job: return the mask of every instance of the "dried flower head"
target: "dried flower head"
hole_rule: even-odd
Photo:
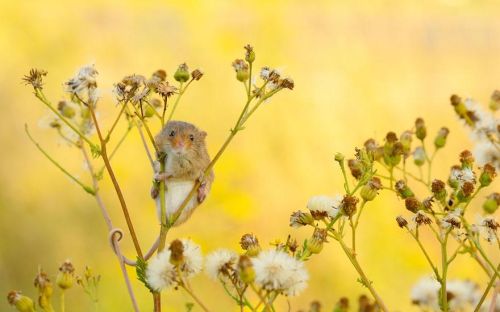
[[[130,100],[133,97],[139,92],[141,86],[143,86],[146,80],[144,76],[140,75],[134,75],[130,75],[123,78],[119,83],[115,84],[114,89],[114,93],[116,94],[118,101]]]
[[[56,278],[56,284],[62,289],[67,289],[71,288],[74,282],[74,272],[75,270],[73,265],[69,259],[68,259],[59,267],[59,271],[58,274]]]
[[[174,74],[174,79],[179,82],[183,83],[188,81],[190,76],[188,65],[185,63],[183,63],[179,65],[178,68]]]
[[[42,89],[43,85],[43,77],[47,75],[47,71],[43,70],[33,69],[31,69],[28,75],[25,75],[22,79],[28,86],[28,84],[32,85],[34,89]]]
[[[489,163],[488,163],[483,166],[482,172],[479,179],[480,185],[484,187],[489,186],[496,176],[496,170],[494,166]]]
[[[249,77],[249,70],[248,65],[244,60],[240,59],[236,59],[232,64],[233,67],[236,72],[236,79],[242,82],[247,81]]]
[[[465,150],[461,152],[459,156],[460,156],[460,161],[462,165],[462,168],[471,168],[474,162],[474,158],[472,154],[469,150]]]
[[[366,201],[370,201],[374,199],[377,195],[379,190],[381,190],[383,186],[381,180],[377,177],[372,177],[361,189],[360,194],[361,198]]]
[[[342,214],[349,217],[353,216],[356,212],[357,208],[356,206],[359,201],[357,197],[349,195],[345,195],[342,200],[341,205],[341,210]]]
[[[296,228],[307,225],[313,225],[314,223],[314,219],[311,214],[300,211],[295,211],[297,212],[293,212],[290,218],[290,226]]]
[[[204,74],[200,69],[194,69],[196,70],[192,71],[191,75],[192,79],[197,81],[201,79]]]
[[[257,238],[254,234],[244,234],[241,238],[240,243],[240,245],[244,251],[245,249],[248,256],[255,256],[260,252],[261,248],[259,244],[259,242]]]
[[[78,94],[84,91],[89,91],[94,90],[97,86],[96,78],[98,73],[93,64],[91,65],[86,65],[79,69],[75,76],[71,78],[65,83],[66,87],[66,91],[73,94]]]
[[[407,226],[408,224],[407,220],[402,216],[398,216],[396,219],[397,222],[399,227],[402,228]]]
[[[253,63],[255,60],[255,53],[253,47],[249,44],[248,44],[244,46],[245,52],[245,60],[249,63]]]
[[[320,253],[323,247],[323,243],[327,241],[326,239],[328,234],[326,230],[324,229],[319,228],[315,228],[312,237],[309,241],[307,247],[308,251],[312,254],[316,254]]]
[[[15,306],[18,311],[23,312],[34,312],[35,310],[34,303],[32,299],[28,297],[23,295],[20,291],[10,291],[7,296],[8,303],[11,305]]]
[[[257,257],[252,259],[254,269],[256,276],[255,281],[258,285],[267,290],[282,292],[286,295],[293,296],[297,295],[307,287],[307,282],[309,277],[307,272],[304,267],[303,262],[296,259],[284,252],[275,250],[268,250],[260,253]]]
[[[279,87],[282,88],[292,90],[294,89],[294,83],[293,79],[289,78],[285,78],[279,81]]]
[[[335,218],[339,212],[339,208],[342,197],[339,195],[332,197],[324,195],[320,195],[318,196],[314,196],[310,198],[307,204],[307,207],[310,211],[314,219],[319,220],[328,217]]]
[[[459,208],[450,212],[444,216],[441,220],[441,227],[444,229],[452,229],[454,228],[459,229],[461,226],[461,220],[462,210]]]
[[[415,121],[415,131],[416,137],[420,140],[424,140],[426,136],[427,132],[427,131],[424,120],[421,118],[417,118]]]
[[[219,280],[219,277],[226,278],[231,277],[236,270],[239,257],[237,253],[226,249],[220,249],[213,252],[207,256],[205,266],[205,270],[209,277],[215,280]]]
[[[164,98],[166,98],[165,99],[170,97],[177,92],[177,88],[176,87],[169,84],[168,81],[164,81],[160,83],[159,83],[157,87],[156,92]]]
[[[181,272],[183,272],[186,277],[191,277],[197,274],[202,270],[203,266],[203,258],[200,246],[189,239],[182,239],[181,242],[182,242],[183,256],[183,263],[179,264]],[[172,262],[173,255],[171,255],[170,259]],[[172,249],[172,254],[174,253],[174,249]]]
[[[424,225],[428,225],[432,223],[432,220],[422,211],[420,210],[416,212],[416,214],[412,217],[412,221],[418,226]]]
[[[405,199],[405,205],[406,209],[414,213],[417,213],[421,208],[422,210],[422,204],[416,197],[412,196]]]

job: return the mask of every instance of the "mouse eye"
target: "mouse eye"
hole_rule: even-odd
[[[175,131],[172,130],[169,135],[171,137],[175,136]]]
[[[191,134],[189,137],[191,141],[194,141],[194,135]]]

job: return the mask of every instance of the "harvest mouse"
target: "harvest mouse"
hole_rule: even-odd
[[[203,179],[197,193],[197,196],[193,196],[176,221],[175,225],[179,225],[187,220],[199,204],[203,202],[209,192],[214,178],[214,174],[212,170],[204,180],[203,174],[210,162],[210,160],[205,143],[206,132],[202,131],[192,124],[180,121],[169,121],[161,131],[155,138],[155,144],[157,145],[159,154],[164,154],[165,169],[164,172],[160,172],[160,161],[155,161],[155,182],[151,191],[151,196],[156,202],[158,218],[161,219],[161,206],[159,192],[159,181],[165,180],[165,201],[167,218],[174,214],[188,195],[198,180]]]

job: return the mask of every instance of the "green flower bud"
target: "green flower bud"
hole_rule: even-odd
[[[247,63],[239,58],[232,63],[232,65],[236,72],[236,76],[237,80],[243,82],[249,79],[249,71]]]
[[[243,255],[239,257],[238,266],[238,271],[240,279],[243,283],[248,284],[252,283],[255,279],[255,273],[252,262],[249,256]]]
[[[401,156],[403,153],[403,146],[401,142],[398,142],[398,138],[394,132],[389,132],[386,136],[386,142],[384,146],[384,161],[387,165],[392,167],[398,165],[401,160]]]
[[[496,171],[495,167],[488,163],[485,165],[484,166],[482,172],[479,179],[480,185],[484,187],[487,186],[489,186],[496,176]]]
[[[53,291],[53,287],[46,273],[40,271],[35,278],[34,283],[35,287],[37,287],[39,292],[38,303],[42,309],[48,311],[52,311],[53,309],[51,302]]]
[[[411,149],[412,137],[412,132],[410,131],[405,131],[401,134],[400,139],[400,141],[402,145],[404,154],[408,154],[409,153]]]
[[[312,254],[317,254],[321,252],[323,247],[323,243],[326,242],[327,235],[327,231],[324,229],[316,228],[311,239],[309,241],[307,245],[307,250]]]
[[[413,153],[413,156],[415,165],[420,166],[424,165],[426,158],[426,153],[422,146],[418,146]]]
[[[174,79],[179,82],[183,83],[188,81],[190,77],[190,75],[188,67],[186,63],[184,63],[180,65],[174,74]]]
[[[246,50],[245,56],[245,60],[249,63],[253,63],[255,60],[255,53],[252,46],[248,44],[243,48]]]
[[[415,122],[415,126],[416,130],[415,129],[416,136],[418,139],[423,140],[425,139],[427,132],[427,131],[424,120],[421,118],[417,118]]]
[[[9,304],[13,305],[18,311],[23,312],[34,312],[35,310],[34,303],[32,299],[28,297],[21,294],[21,292],[17,291],[10,291],[7,296],[7,301],[8,299]]]
[[[468,168],[472,168],[474,163],[474,158],[472,154],[469,150],[465,150],[460,153],[460,161],[462,165],[462,169]]]
[[[497,192],[488,195],[485,202],[484,202],[482,207],[485,212],[489,214],[491,214],[495,213],[498,208],[498,207],[500,204],[500,193],[495,193]]]
[[[336,153],[335,156],[335,161],[339,162],[339,163],[344,161],[345,157],[342,153]]]
[[[360,194],[361,198],[366,201],[370,201],[374,199],[377,195],[379,190],[382,189],[382,185],[381,181],[378,177],[374,177],[368,181],[361,189]]]
[[[152,106],[148,105],[144,108],[144,117],[149,118],[153,116],[154,116],[155,112],[155,110]]]
[[[446,143],[447,137],[449,133],[449,129],[445,127],[444,127],[440,129],[434,141],[435,148],[438,149],[444,147]]]
[[[404,199],[415,196],[414,195],[414,194],[410,188],[409,188],[404,180],[400,180],[396,182],[395,187],[395,188],[400,197]]]
[[[61,289],[65,290],[71,288],[74,282],[74,268],[72,264],[69,260],[67,260],[59,267],[59,271],[58,274],[56,278],[56,283]]]
[[[309,213],[305,213],[301,211],[297,211],[293,213],[292,214],[290,218],[290,226],[295,228],[307,225],[314,225],[314,220],[313,216]]]

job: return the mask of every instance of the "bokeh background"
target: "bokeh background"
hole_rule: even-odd
[[[461,150],[471,146],[467,133],[453,113],[447,98],[454,92],[487,103],[490,93],[499,86],[500,22],[496,0],[385,1],[63,1],[47,0],[43,1],[2,1],[0,5],[0,148],[0,295],[16,288],[35,298],[32,280],[39,265],[54,276],[61,261],[70,257],[80,273],[86,264],[101,274],[101,311],[131,311],[117,263],[107,243],[107,230],[93,199],[65,177],[37,152],[23,131],[26,122],[40,142],[82,179],[87,179],[79,153],[61,143],[51,131],[37,128],[38,119],[48,113],[19,79],[33,67],[49,70],[45,91],[54,102],[63,97],[62,84],[83,64],[96,63],[102,95],[100,118],[108,126],[116,112],[111,90],[113,84],[129,73],[149,74],[164,67],[171,76],[180,62],[204,69],[205,77],[191,87],[178,110],[177,118],[193,122],[208,132],[208,147],[212,155],[218,150],[243,105],[244,90],[234,78],[231,60],[242,56],[244,43],[255,45],[258,66],[268,65],[280,68],[295,80],[296,90],[281,93],[259,111],[216,166],[216,181],[211,195],[188,223],[172,232],[171,237],[190,237],[202,245],[206,253],[222,246],[239,250],[239,237],[248,231],[257,234],[263,246],[275,238],[285,239],[288,233],[300,239],[309,236],[311,231],[289,229],[287,220],[292,211],[304,208],[310,195],[334,194],[342,191],[341,175],[332,158],[337,150],[349,155],[370,136],[381,139],[389,129],[399,133],[410,128],[418,115],[426,119],[431,136],[444,124],[451,129],[447,151],[437,156],[436,176],[443,178]],[[392,310],[415,311],[408,298],[411,285],[423,275],[431,273],[413,241],[395,226],[394,217],[403,212],[403,202],[384,194],[364,211],[359,238],[359,259]],[[113,162],[126,196],[141,244],[145,250],[158,232],[153,203],[149,198],[151,171],[135,131]],[[305,307],[316,298],[329,308],[343,295],[353,300],[366,291],[356,280],[356,274],[337,245],[329,243],[324,252],[307,263],[311,276],[310,287],[299,297],[290,300],[294,310]],[[218,311],[232,311],[232,303],[219,285],[200,275],[193,283],[203,299]],[[451,269],[450,276],[485,283],[485,277],[475,263],[462,256]],[[102,191],[116,225],[126,228],[115,196],[106,178]],[[72,311],[86,311],[91,308],[80,291],[72,290],[66,295]],[[174,310],[181,310],[188,297],[176,290],[164,293],[164,301]],[[150,295],[134,280],[140,304],[146,311],[152,309]],[[133,256],[132,244],[126,238],[123,243],[126,254]],[[5,300],[0,300],[0,310],[9,311]],[[437,260],[437,246],[428,248]],[[286,301],[279,302],[281,309],[287,308]]]

